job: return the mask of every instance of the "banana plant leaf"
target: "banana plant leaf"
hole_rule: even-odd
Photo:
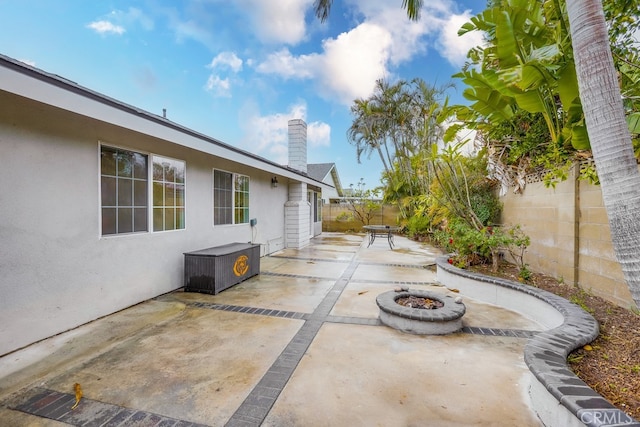
[[[542,97],[538,90],[531,90],[523,93],[514,95],[514,97],[519,107],[531,113],[546,113],[546,106]]]
[[[627,116],[627,122],[629,129],[630,133],[635,134],[640,134],[640,112],[636,112]]]
[[[575,65],[572,61],[568,61],[563,69],[560,71],[557,88],[560,99],[563,106],[570,106],[575,103],[580,103],[579,98],[579,91],[576,72],[575,69]]]
[[[502,69],[516,66],[520,63],[520,53],[517,40],[514,31],[509,13],[508,11],[503,11],[496,16],[496,37],[500,42],[496,45],[499,63]]]
[[[577,150],[586,150],[590,149],[590,142],[587,131],[586,126],[582,125],[573,125],[571,128],[571,143],[573,147]]]

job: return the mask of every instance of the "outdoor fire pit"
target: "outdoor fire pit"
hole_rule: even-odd
[[[463,303],[456,303],[454,297],[421,290],[410,290],[398,292],[391,291],[381,294],[375,299],[380,311],[379,316],[381,323],[404,332],[427,335],[441,335],[456,332],[462,328],[462,317],[467,310]]]

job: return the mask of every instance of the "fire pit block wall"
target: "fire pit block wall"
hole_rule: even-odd
[[[462,317],[466,311],[465,305],[461,303],[455,303],[455,298],[451,296],[438,294],[426,291],[412,290],[401,292],[390,291],[379,295],[375,300],[380,310],[379,315],[380,321],[385,325],[404,332],[423,335],[442,335],[456,332],[462,328]],[[443,307],[435,309],[425,309],[411,308],[398,304],[396,300],[411,296],[426,298],[443,302]]]
[[[230,244],[185,253],[184,280],[185,291],[215,294],[260,273],[260,245],[247,243],[232,243]]]

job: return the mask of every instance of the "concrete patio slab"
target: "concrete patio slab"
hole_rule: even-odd
[[[360,263],[353,276],[352,280],[357,281],[373,281],[400,282],[413,282],[436,283],[436,273],[426,268],[422,268],[418,266],[399,266],[392,263],[389,265],[369,263],[365,264]]]
[[[126,340],[119,346],[48,382],[46,388],[62,392],[73,390],[73,383],[79,382],[87,396],[94,400],[192,422],[211,425],[223,425],[229,418],[302,325],[303,321],[205,309],[189,308],[180,318]]]
[[[309,313],[313,312],[329,291],[335,280],[293,277],[278,275],[271,275],[263,273],[222,292],[216,295],[201,294],[186,292],[178,292],[171,294],[177,301],[186,303],[200,301],[211,303],[255,307]],[[344,270],[345,266],[340,266],[340,270]],[[267,267],[263,267],[263,271],[267,271]]]
[[[379,324],[375,296],[410,281],[413,287],[446,293],[451,292],[441,286],[423,284],[436,279],[426,267],[440,254],[433,248],[396,236],[393,251],[382,238],[367,249],[364,236],[325,233],[301,251],[287,250],[261,259],[261,274],[215,295],[177,291],[156,298],[1,358],[0,363],[0,425],[16,426],[105,425],[237,426],[338,425],[362,426],[455,425],[540,425],[527,403],[527,372],[522,355],[527,335],[510,334],[510,330],[540,330],[538,325],[514,312],[465,298],[467,331],[437,338],[405,334]],[[73,410],[73,383],[80,383],[85,393],[77,409]]]
[[[338,279],[348,265],[348,262],[330,262],[317,259],[317,253],[316,258],[302,259],[288,258],[283,262],[279,262],[268,270],[270,273],[322,278],[325,279]],[[279,255],[279,260],[283,257]]]
[[[331,315],[338,316],[350,316],[377,319],[379,310],[375,301],[378,295],[391,289],[389,283],[385,282],[350,282],[342,293],[336,304],[331,312]]]
[[[444,337],[407,335],[389,328],[352,325],[324,324],[319,333],[263,425],[268,426],[456,426],[468,425],[489,426],[540,426],[539,422],[527,405],[528,371],[522,359],[524,340],[502,337],[487,338],[457,334]]]
[[[36,343],[26,348],[0,358],[0,396],[9,394],[31,382],[38,381],[45,382],[53,376],[85,361],[121,344],[122,340],[133,336],[157,325],[170,321],[182,315],[186,307],[184,303],[176,302],[169,304],[152,300],[134,306],[67,332]]]
[[[442,252],[434,247],[423,243],[412,241],[401,236],[394,236],[395,245],[391,250],[385,238],[377,238],[371,246],[367,246],[368,242],[368,237],[362,236],[365,240],[360,251],[356,254],[356,258],[362,263],[372,262],[376,263],[397,264],[433,265],[436,257],[442,255]]]

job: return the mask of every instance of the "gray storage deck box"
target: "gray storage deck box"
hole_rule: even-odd
[[[185,253],[184,280],[185,291],[215,294],[258,274],[260,270],[260,245],[247,243],[232,243],[230,244]]]

